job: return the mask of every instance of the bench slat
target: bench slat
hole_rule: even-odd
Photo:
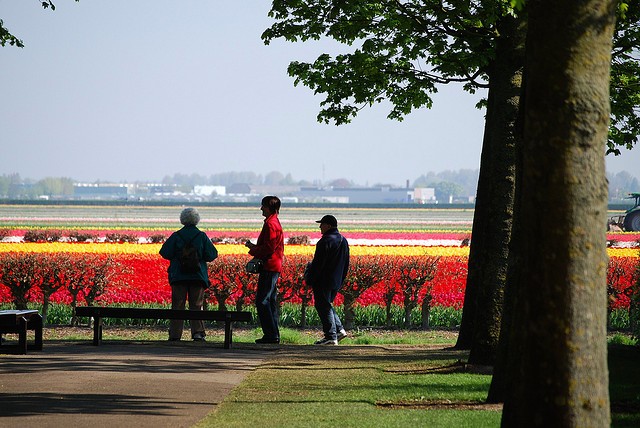
[[[147,319],[179,319],[221,321],[225,321],[230,318],[231,321],[248,322],[252,322],[252,316],[251,312],[245,311],[198,311],[150,308],[130,308],[108,307],[90,307],[82,306],[76,308],[76,315],[86,317],[124,318]]]

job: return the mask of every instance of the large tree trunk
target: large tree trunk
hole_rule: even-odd
[[[515,314],[514,309],[515,296],[520,282],[520,275],[522,271],[522,261],[521,244],[523,240],[521,221],[522,217],[522,157],[523,111],[524,95],[520,99],[520,106],[516,129],[516,177],[514,199],[514,218],[512,224],[511,240],[509,250],[507,280],[505,287],[503,308],[498,346],[489,393],[487,399],[487,403],[503,403],[506,395],[507,368],[508,355],[519,352],[514,348],[516,344],[510,342],[509,337]],[[522,87],[526,84],[523,80]]]
[[[509,244],[511,238],[515,184],[516,121],[518,117],[524,60],[525,26],[522,20],[509,16],[501,19],[497,27],[500,34],[496,44],[496,57],[494,61],[492,76],[492,94],[487,111],[487,120],[489,143],[493,148],[491,187],[491,202],[487,208],[489,221],[485,230],[485,265],[482,270],[481,284],[477,296],[477,309],[475,327],[469,360],[473,364],[494,365],[498,345],[503,306],[504,290],[507,279]]]
[[[616,0],[578,0],[559,2],[555,0],[533,0],[527,3],[529,10],[529,29],[527,43],[522,185],[522,243],[522,263],[514,309],[514,317],[509,339],[519,352],[509,352],[507,391],[502,420],[502,426],[610,426],[606,347],[606,235],[607,191],[604,156],[609,117],[608,87],[611,48]]]
[[[515,150],[514,129],[517,118],[524,56],[524,30],[519,21],[512,17],[505,17],[498,25],[501,36],[497,42],[496,55],[489,73],[489,93],[479,179],[468,266],[468,272],[461,326],[456,346],[460,349],[471,349],[469,362],[476,364],[493,364],[498,343],[503,300],[503,292],[507,277],[508,251],[511,229],[515,175]]]

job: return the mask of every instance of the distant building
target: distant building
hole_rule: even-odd
[[[196,185],[194,188],[194,194],[198,196],[226,196],[226,186],[213,186],[209,185],[203,186]]]
[[[279,196],[283,202],[291,204],[300,203],[366,204],[433,204],[438,203],[435,198],[435,190],[431,188],[418,188],[382,186],[374,187],[319,187],[249,185],[245,183],[237,183],[230,186],[198,185],[191,188],[173,184],[142,183],[128,184],[100,183],[74,183],[74,199],[87,200],[164,200],[168,201],[253,202],[259,201],[264,196],[270,194]]]
[[[363,204],[369,203],[380,204],[395,204],[414,203],[413,189],[384,187],[351,188],[315,187],[302,187],[295,195],[301,202],[324,203],[340,203]]]
[[[435,195],[435,188],[414,188],[414,202],[418,204],[422,204],[437,203]]]
[[[253,193],[250,185],[245,183],[236,183],[229,186],[226,189],[226,194],[241,195],[248,195]]]
[[[126,199],[128,195],[133,194],[133,185],[127,184],[90,183],[74,183],[74,197],[77,199]]]

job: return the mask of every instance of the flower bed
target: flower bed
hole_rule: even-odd
[[[33,254],[54,256],[58,254],[66,254],[74,261],[86,259],[89,255],[110,256],[119,267],[119,272],[112,280],[119,285],[107,287],[97,300],[104,304],[117,303],[166,303],[170,301],[170,290],[166,277],[167,262],[158,255],[160,244],[56,243],[0,243],[0,255]],[[387,269],[378,273],[379,279],[357,296],[357,305],[385,304],[385,288],[393,284],[397,292],[391,300],[393,304],[402,304],[402,286],[396,277],[409,260],[439,257],[433,278],[425,286],[419,297],[423,298],[427,288],[432,298],[432,305],[460,308],[463,300],[467,265],[468,247],[351,246],[352,266],[358,266],[368,258],[375,257],[375,263]],[[216,246],[220,254],[219,259],[210,264],[210,276],[213,286],[222,282],[233,288],[230,278],[234,278],[235,286],[246,280],[249,295],[257,277],[244,273],[243,266],[249,258],[243,245],[221,244]],[[638,262],[638,250],[609,248],[608,252],[612,260],[610,270],[615,268],[621,273],[611,279],[610,293],[613,299],[613,308],[628,307],[630,290],[635,266]],[[292,288],[303,288],[301,274],[305,264],[311,260],[314,250],[313,245],[297,246],[286,246],[285,266],[290,265],[282,274],[281,284],[290,284],[291,290],[282,290],[289,302],[300,303],[300,291]],[[62,287],[50,296],[52,302],[70,303],[71,295]],[[0,302],[10,302],[11,297],[6,285],[0,285]],[[235,305],[242,296],[235,291],[230,291],[226,304]],[[41,300],[42,295],[37,284],[29,294],[30,301]],[[210,293],[210,303],[218,304],[215,293]],[[222,272],[222,266],[232,266],[231,272]],[[250,296],[244,296],[245,305],[250,304]],[[338,304],[343,302],[339,295]]]
[[[0,303],[16,301],[14,294],[24,290],[24,299],[29,302],[57,302],[67,304],[86,304],[87,300],[104,304],[169,304],[171,296],[166,273],[168,262],[159,256],[160,242],[177,228],[179,207],[42,207],[5,206],[0,222],[0,268],[7,258],[33,256],[31,263],[40,269],[32,270],[29,285],[14,285],[13,291],[6,283],[11,274],[6,268],[0,274]],[[337,301],[347,311],[353,307],[389,307],[418,308],[426,300],[430,306],[459,310],[463,303],[471,229],[471,213],[461,210],[332,208],[340,220],[340,228],[351,244],[352,266],[349,277]],[[220,258],[208,266],[211,285],[207,291],[208,302],[212,305],[240,308],[251,307],[257,277],[244,272],[243,266],[249,258],[246,248],[238,242],[244,239],[256,240],[262,222],[257,207],[203,207],[201,227],[216,243]],[[283,304],[290,303],[304,307],[312,304],[310,292],[301,279],[304,267],[312,258],[320,233],[315,222],[318,209],[290,208],[282,219],[286,239],[295,238],[310,245],[286,245],[284,270],[279,283],[280,297]],[[607,233],[610,261],[607,285],[611,303],[610,309],[628,308],[632,292],[634,269],[638,265],[640,233]],[[28,235],[34,242],[25,242]]]

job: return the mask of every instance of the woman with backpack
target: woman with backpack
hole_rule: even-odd
[[[188,298],[189,304],[189,310],[202,310],[204,302],[204,291],[209,285],[209,281],[206,263],[215,260],[218,255],[216,248],[206,234],[197,228],[200,218],[198,211],[194,208],[185,208],[180,215],[181,229],[173,233],[161,247],[160,254],[163,258],[170,260],[168,271],[168,278],[172,291],[172,309],[184,310]],[[206,334],[204,328],[204,320],[191,320],[191,333],[193,341],[204,341]],[[169,330],[169,341],[180,341],[183,332],[184,320],[171,320]]]

